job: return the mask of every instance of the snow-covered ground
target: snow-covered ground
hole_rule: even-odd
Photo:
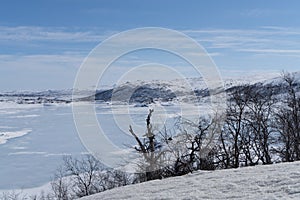
[[[183,176],[151,181],[139,184],[117,188],[87,197],[82,198],[82,200],[108,200],[143,199],[147,200],[152,199],[168,199],[172,200],[177,199],[257,199],[300,199],[300,162],[296,162],[292,163],[284,163],[265,166],[259,166],[225,170],[209,171],[199,171]]]

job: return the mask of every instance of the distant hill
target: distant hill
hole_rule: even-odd
[[[96,92],[97,93],[94,95],[83,99],[85,100],[108,101],[126,102],[133,103],[142,103],[146,104],[153,103],[155,100],[164,102],[169,101],[175,101],[184,102],[188,101],[193,103],[198,100],[209,96],[210,92],[202,78],[194,78],[192,79],[165,81],[139,82],[132,83],[128,82],[120,85],[114,88],[109,89]],[[224,87],[226,92],[230,93],[237,89],[241,89],[245,85],[249,85],[256,88],[258,90],[272,90],[275,95],[284,92],[281,87],[282,79],[281,77],[276,77],[276,78],[259,81],[255,81],[248,79],[230,79],[224,80]],[[293,74],[297,81],[295,86],[300,92],[300,72]]]

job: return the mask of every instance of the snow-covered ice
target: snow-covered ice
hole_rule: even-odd
[[[11,132],[0,132],[0,145],[3,144],[4,144],[10,139],[14,138],[21,137],[31,132],[31,130],[29,129],[25,129],[23,130]]]
[[[47,107],[36,104],[19,104],[12,102],[0,102],[0,163],[1,167],[0,174],[0,190],[15,189],[36,187],[50,181],[53,176],[54,172],[61,163],[63,154],[72,154],[77,156],[86,151],[81,144],[76,132],[72,118],[71,107],[65,104]]]

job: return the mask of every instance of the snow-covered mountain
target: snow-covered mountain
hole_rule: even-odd
[[[146,200],[163,199],[167,200],[182,199],[258,199],[300,199],[300,162],[294,162],[292,163],[285,163],[270,165],[250,167],[235,169],[211,171],[199,171],[183,176],[151,181],[138,184],[121,187],[90,196],[82,198],[82,200],[118,200],[135,199]]]
[[[127,102],[137,104],[147,104],[155,102],[157,100],[163,102],[168,102],[173,101],[194,103],[210,95],[205,82],[202,78],[188,78],[186,79],[177,79],[169,81],[155,80],[146,82],[142,81],[128,82],[109,88],[103,88],[96,91],[95,95],[88,95],[92,92],[80,91],[75,91],[78,96],[77,101],[102,101],[106,102],[110,101],[121,102]],[[24,91],[26,92],[10,92],[0,93],[0,102],[6,101],[10,101],[22,104],[41,104],[64,103],[70,103],[72,100],[72,89],[66,90],[51,90],[36,92]],[[282,78],[278,77],[262,79],[260,75],[258,78],[252,77],[236,78],[224,79],[224,89],[229,92],[240,86],[240,85],[247,84],[263,89],[267,87],[277,91],[278,94],[280,91],[278,86],[282,82]],[[300,71],[292,74],[297,81],[297,85],[300,85]]]
[[[210,95],[210,92],[207,87],[205,81],[201,78],[191,78],[187,79],[178,79],[170,81],[157,81],[145,82],[141,81],[133,82],[129,82],[122,84],[110,89],[99,91],[93,96],[88,97],[90,98],[84,98],[84,100],[109,101],[117,101],[133,103],[140,103],[147,104],[152,103],[157,100],[164,102],[168,101],[189,102],[194,103]],[[246,84],[251,85],[255,87],[260,90],[270,89],[271,88],[275,94],[281,93],[280,84],[283,82],[282,77],[274,77],[276,78],[261,80],[263,79],[255,79],[252,77],[247,78],[239,79],[228,79],[224,80],[224,91],[230,92]],[[300,86],[300,72],[292,74],[295,78],[296,82],[296,86]]]
[[[117,101],[133,103],[142,103],[147,104],[152,103],[157,100],[164,102],[172,101],[187,102],[194,102],[200,98],[209,96],[209,91],[207,88],[205,81],[201,78],[189,78],[187,79],[178,79],[167,81],[156,80],[148,82],[139,81],[133,82],[127,82],[119,85],[114,88],[97,92],[94,97],[96,101]],[[225,82],[225,88],[231,87],[237,85],[244,83],[244,80],[234,80],[230,79]]]

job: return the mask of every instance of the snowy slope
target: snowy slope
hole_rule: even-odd
[[[265,166],[259,166],[235,169],[212,171],[200,171],[184,176],[152,181],[134,185],[117,188],[87,197],[81,199],[84,200],[90,200],[137,199],[211,199],[300,199],[300,162],[295,162],[293,163],[284,163]]]

